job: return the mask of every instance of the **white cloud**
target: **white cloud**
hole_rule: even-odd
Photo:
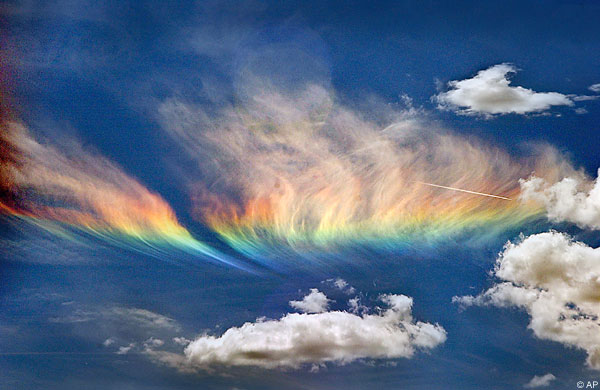
[[[541,203],[546,207],[548,218],[553,221],[560,222],[565,221],[574,223],[581,227],[585,228],[600,229],[600,182],[597,178],[594,183],[582,174],[564,178],[564,179],[556,183],[551,184],[540,178],[536,177],[532,177],[526,180],[520,180],[521,190],[521,199],[525,201],[533,200]]]
[[[531,317],[529,327],[537,337],[558,342],[587,351],[587,365],[600,371],[600,249],[590,247],[582,243],[573,241],[565,234],[554,232],[548,232],[530,236],[516,244],[509,242],[497,261],[494,274],[503,281],[478,296],[456,297],[452,300],[466,306],[473,305],[492,305],[502,307],[516,306],[525,309]]]
[[[196,371],[189,363],[186,357],[182,354],[174,352],[162,350],[155,350],[151,348],[146,348],[141,352],[155,362],[161,364],[171,367],[175,368],[181,372],[188,373],[195,373]]]
[[[50,322],[55,323],[72,324],[88,322],[97,319],[98,313],[92,311],[81,309],[76,309],[71,313],[67,315],[60,317],[52,317],[47,320]]]
[[[518,70],[511,64],[503,63],[478,72],[473,78],[462,80],[456,80],[448,82],[449,90],[433,97],[441,109],[449,109],[461,114],[490,116],[496,114],[506,114],[510,113],[523,114],[548,110],[552,106],[573,106],[573,101],[566,95],[555,92],[538,92],[518,86],[511,86],[507,75],[514,73]]]
[[[156,348],[161,347],[166,344],[163,340],[172,339],[174,344],[179,346],[186,345],[184,337],[175,337],[181,330],[180,325],[171,318],[145,309],[126,307],[107,307],[105,308],[74,308],[71,313],[60,317],[49,319],[55,323],[64,323],[76,327],[92,340],[103,346],[112,350],[117,354],[122,355],[129,353],[134,349],[144,352]],[[70,308],[78,303],[74,303],[65,307]]]
[[[334,285],[339,289],[343,291],[348,294],[352,294],[355,292],[355,288],[351,286],[344,280],[340,278],[338,278],[334,281]]]
[[[588,86],[588,89],[594,92],[599,93],[600,91],[600,83],[599,83]]]
[[[150,329],[156,329],[179,330],[180,328],[176,321],[168,317],[145,309],[137,308],[113,307],[94,310],[78,308],[74,310],[69,314],[62,317],[54,317],[49,319],[50,322],[59,323],[70,323],[99,322],[110,322],[121,327],[130,327],[135,326]]]
[[[121,346],[115,353],[119,355],[124,355],[130,352],[136,345],[135,343],[130,343],[129,345],[125,346]]]
[[[175,337],[172,339],[174,343],[179,345],[186,346],[192,341],[184,337]]]
[[[144,342],[144,347],[147,348],[152,348],[159,347],[163,345],[164,345],[164,341],[160,339],[152,337],[151,337]]]
[[[341,290],[342,290],[349,284],[343,279],[337,278],[333,283],[335,286]]]
[[[553,374],[549,373],[542,376],[534,376],[528,383],[523,386],[526,388],[534,388],[545,387],[549,386],[552,381],[556,379],[556,378]]]
[[[348,286],[348,283],[344,280],[340,278],[337,278],[333,283],[338,289],[342,290]]]
[[[106,312],[105,315],[112,316],[139,326],[156,329],[159,328],[177,331],[179,330],[179,326],[176,321],[168,317],[145,309],[135,308],[129,308],[115,307]]]
[[[600,97],[600,96],[580,95],[568,95],[568,97],[577,102],[584,101],[591,101],[598,100]]]
[[[203,335],[191,342],[185,349],[185,367],[208,370],[216,366],[256,366],[266,368],[286,367],[297,368],[305,364],[319,365],[331,362],[342,364],[365,358],[377,359],[382,358],[409,358],[419,349],[432,349],[446,340],[446,331],[440,326],[413,320],[411,312],[413,302],[411,298],[401,295],[384,295],[379,298],[389,307],[373,315],[358,315],[344,311],[330,311],[312,314],[304,313],[290,313],[277,320],[260,320],[246,323],[240,327],[232,327],[219,337]],[[170,354],[166,356],[155,355],[161,361],[181,368],[183,360]]]
[[[361,303],[360,297],[356,297],[348,300],[348,305],[350,309],[350,312],[357,314],[363,314],[368,312],[369,308]]]
[[[290,301],[289,304],[292,307],[302,312],[307,313],[319,313],[327,311],[329,304],[329,299],[325,295],[317,289],[311,289],[310,294],[306,296],[300,301]]]
[[[355,293],[356,289],[352,286],[345,280],[339,277],[334,279],[333,278],[329,279],[327,279],[321,283],[330,283],[334,287],[339,290],[349,295],[351,295]]]

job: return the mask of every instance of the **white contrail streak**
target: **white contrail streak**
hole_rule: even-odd
[[[496,198],[506,200],[513,200],[510,198],[497,195],[489,194],[478,192],[463,189],[451,187],[434,184],[430,183],[422,182],[416,182],[423,185],[445,189],[462,192],[471,194],[484,196]]]

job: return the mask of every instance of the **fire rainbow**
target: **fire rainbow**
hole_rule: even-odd
[[[278,215],[276,199],[255,200],[248,203],[240,214],[234,211],[229,214],[211,215],[206,220],[210,227],[222,237],[230,246],[251,257],[260,257],[277,247],[290,247],[301,252],[315,248],[319,250],[356,243],[391,246],[415,245],[419,243],[434,243],[454,238],[470,233],[470,238],[488,239],[512,230],[517,230],[529,224],[545,221],[544,211],[538,204],[522,204],[516,201],[510,202],[501,199],[483,200],[477,195],[453,194],[454,199],[450,200],[448,195],[433,190],[421,206],[410,209],[389,209],[384,212],[361,219],[358,215],[346,216],[336,215],[332,212],[313,226],[308,220],[300,217],[285,219],[283,215]],[[519,193],[515,190],[505,194],[517,198]]]
[[[233,248],[252,257],[276,253],[276,249],[288,247],[297,252],[312,251],[329,252],[337,246],[367,243],[394,247],[422,243],[435,243],[469,234],[468,239],[473,241],[536,226],[534,222],[543,220],[542,204],[521,201],[519,181],[533,174],[554,183],[573,171],[571,166],[553,147],[538,145],[522,156],[516,156],[476,138],[438,128],[411,110],[390,114],[391,119],[368,115],[337,103],[333,93],[317,84],[292,94],[266,88],[246,100],[243,107],[231,106],[215,114],[183,102],[169,101],[163,107],[165,129],[198,164],[202,177],[210,179],[198,184],[193,195],[194,215],[222,237]]]
[[[3,133],[0,142],[2,152],[0,212],[9,218],[29,223],[65,238],[74,238],[73,231],[99,238],[108,243],[141,251],[152,255],[161,256],[172,247],[190,254],[209,258],[228,265],[244,268],[241,263],[194,238],[190,232],[179,223],[172,208],[158,195],[151,192],[136,180],[128,176],[113,163],[104,158],[86,152],[74,144],[68,153],[53,146],[37,142],[22,124],[15,122],[8,122],[2,125]]]

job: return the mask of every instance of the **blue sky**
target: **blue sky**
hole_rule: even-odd
[[[592,1],[447,2],[429,1],[371,2],[136,2],[6,2],[0,8],[5,27],[2,36],[3,100],[12,104],[2,123],[20,123],[28,130],[2,142],[3,166],[2,203],[17,211],[2,213],[0,303],[0,387],[54,389],[509,389],[522,388],[536,376],[553,375],[542,387],[571,389],[580,381],[600,380],[600,364],[592,360],[599,338],[580,329],[598,325],[598,311],[584,294],[597,294],[597,284],[584,291],[532,276],[498,272],[494,265],[523,261],[553,276],[544,264],[576,261],[581,278],[598,276],[599,208],[594,190],[598,167],[600,94],[590,86],[600,83],[600,5]],[[428,225],[390,233],[386,225],[377,230],[379,198],[370,198],[373,211],[347,195],[351,182],[333,181],[331,193],[340,193],[341,207],[357,202],[358,233],[341,225],[325,239],[310,228],[329,198],[320,203],[304,175],[314,161],[318,173],[340,163],[384,199],[405,152],[413,157],[403,168],[444,182],[431,183],[509,197],[527,193],[543,210],[525,218],[526,209],[504,211],[502,202],[479,205],[462,193],[449,220],[471,221],[484,206],[483,223],[451,224],[446,232],[443,218]],[[241,351],[210,350],[221,357],[205,363],[202,347],[247,322],[255,326],[261,341],[261,320],[285,331],[281,318],[292,312],[309,325],[302,339],[325,331],[310,327],[332,312],[357,325],[402,311],[399,306],[380,300],[385,294],[412,297],[411,318],[399,320],[390,337],[414,326],[442,338],[421,345],[410,339],[410,355],[382,342],[360,354],[341,342],[342,358],[327,358],[333,351],[299,343],[289,364],[276,358],[252,357],[241,365]],[[306,214],[307,241],[269,225],[259,225],[254,236],[232,233],[210,219],[220,203],[241,208],[273,178],[279,176],[300,200],[293,205]],[[138,236],[110,219],[112,205],[123,200],[141,214],[162,201],[195,241],[182,233],[185,243],[161,235],[164,221]],[[535,320],[546,321],[535,306],[556,303],[577,311],[573,335],[530,325]],[[505,281],[518,293],[547,290],[553,297],[572,294],[573,301],[518,301],[489,291]],[[288,302],[305,298],[315,288],[328,297],[327,304],[310,313],[294,309]],[[63,209],[80,211],[95,221],[88,224],[58,216]],[[429,188],[425,210],[449,193]],[[288,127],[305,129],[303,119],[325,132],[286,133]],[[524,183],[532,173],[544,179],[545,192]],[[370,312],[353,312],[348,300],[357,296]],[[559,238],[567,235],[587,246],[582,251]],[[284,201],[269,217],[286,218]],[[243,138],[264,125],[263,139]],[[478,304],[454,299],[463,296],[482,297]],[[363,156],[357,144],[379,150]],[[382,128],[385,135],[385,145],[373,142]],[[438,171],[435,165],[446,157],[448,170]],[[513,253],[503,246],[509,239],[518,244]],[[554,252],[541,250],[544,242],[554,242]],[[32,139],[53,149],[30,148]],[[337,279],[346,281],[353,291],[334,285]],[[577,192],[565,190],[567,183],[577,183]],[[539,236],[553,228],[557,236]],[[154,220],[141,220],[143,229]],[[559,315],[549,319],[560,326]]]

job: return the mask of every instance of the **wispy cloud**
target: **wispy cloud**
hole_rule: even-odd
[[[77,323],[95,321],[102,323],[111,322],[116,324],[121,327],[130,326],[136,328],[143,328],[151,330],[163,329],[178,332],[180,328],[179,324],[173,319],[146,309],[116,306],[107,308],[76,308],[64,316],[51,317],[48,321],[56,323]]]
[[[530,158],[518,159],[499,149],[474,139],[461,136],[435,126],[422,111],[412,108],[395,111],[376,104],[375,108],[362,111],[338,104],[332,91],[323,86],[312,84],[291,91],[274,89],[269,83],[254,82],[248,89],[255,93],[246,95],[240,106],[224,106],[211,110],[204,106],[177,99],[168,99],[159,107],[164,128],[197,164],[198,170],[190,175],[190,186],[195,207],[193,215],[208,225],[233,247],[247,254],[261,256],[275,248],[288,247],[307,251],[311,248],[345,244],[350,241],[375,242],[402,242],[443,238],[489,224],[490,229],[476,229],[480,232],[501,231],[503,226],[517,226],[539,214],[539,207],[506,200],[517,198],[520,191],[518,180],[534,171],[555,181],[572,172],[571,166],[550,147],[538,148]],[[485,197],[480,194],[492,194],[500,197]],[[447,188],[436,187],[422,183],[431,183]],[[468,190],[459,192],[448,188]]]
[[[553,374],[549,373],[542,376],[534,376],[528,383],[523,386],[526,388],[536,388],[545,387],[549,386],[551,382],[555,380],[556,378]]]
[[[327,282],[331,284],[336,288],[341,291],[349,295],[355,294],[356,290],[353,286],[352,286],[345,280],[341,278],[337,277],[339,278],[332,279],[328,279],[323,282]]]
[[[3,151],[0,172],[2,195],[0,199],[0,213],[18,218],[24,223],[28,222],[64,239],[77,240],[78,236],[69,234],[68,230],[76,230],[109,243],[137,249],[153,254],[161,247],[173,247],[232,264],[227,257],[192,237],[191,233],[179,223],[173,210],[164,199],[127,174],[118,166],[104,157],[85,150],[75,141],[68,139],[60,139],[61,146],[37,140],[23,124],[15,121],[5,121],[0,124],[1,131],[0,142]]]
[[[591,91],[598,93],[600,92],[600,83],[598,83],[596,84],[591,85],[587,88]]]

